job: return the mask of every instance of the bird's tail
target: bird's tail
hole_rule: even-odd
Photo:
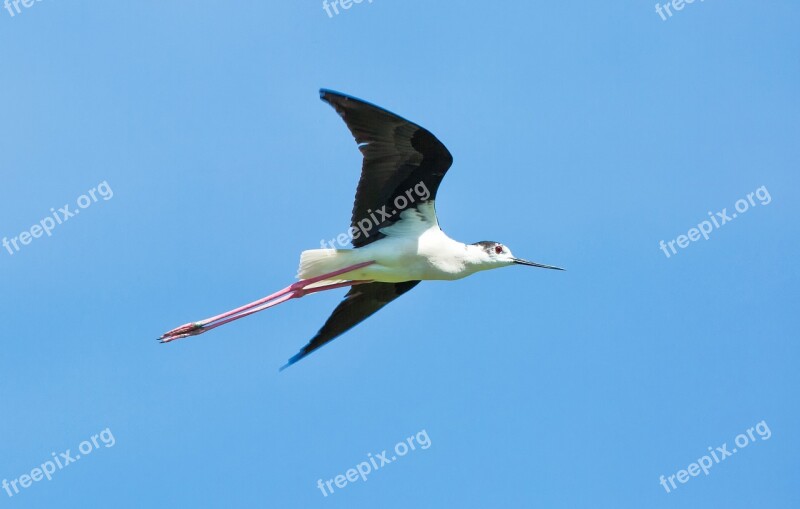
[[[298,269],[297,278],[301,280],[319,276],[325,274],[353,265],[359,262],[359,256],[354,249],[314,249],[301,252],[300,264]],[[328,284],[332,281],[326,281],[325,284]]]

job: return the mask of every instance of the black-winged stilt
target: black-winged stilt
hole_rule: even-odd
[[[478,272],[516,264],[559,270],[564,269],[516,258],[505,245],[488,240],[466,245],[448,237],[440,228],[436,217],[434,200],[440,183],[452,163],[452,157],[444,145],[427,130],[384,109],[350,96],[323,89],[320,93],[321,99],[335,108],[352,133],[363,156],[363,164],[352,213],[350,235],[354,249],[315,249],[302,252],[297,282],[277,292],[252,303],[204,320],[183,325],[162,335],[159,340],[164,343],[196,335],[295,298],[317,292],[345,287],[352,287],[320,330],[282,369],[296,362],[348,330],[424,280],[457,280]]]

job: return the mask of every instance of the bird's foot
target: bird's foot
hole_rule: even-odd
[[[198,322],[192,322],[176,328],[164,334],[157,340],[162,343],[167,343],[176,340],[200,334],[205,331],[202,324]]]

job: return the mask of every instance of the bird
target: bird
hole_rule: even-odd
[[[467,244],[451,239],[441,229],[436,215],[435,202],[437,191],[453,160],[447,148],[428,130],[385,109],[360,99],[328,89],[320,89],[320,99],[334,108],[351,132],[363,157],[347,238],[352,242],[352,249],[329,248],[306,250],[301,253],[297,281],[283,289],[251,303],[201,321],[187,323],[160,336],[157,341],[165,343],[201,334],[231,322],[288,301],[314,293],[348,287],[348,292],[313,338],[280,369],[289,367],[349,330],[425,280],[458,280],[481,271],[516,265],[558,270],[565,269],[515,257],[506,245],[491,240]]]

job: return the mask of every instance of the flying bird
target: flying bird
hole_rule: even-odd
[[[558,267],[528,261],[514,256],[508,247],[498,242],[488,241],[465,244],[449,238],[440,228],[435,211],[436,193],[453,160],[447,148],[432,134],[422,127],[384,109],[356,98],[322,88],[320,98],[331,105],[342,118],[354,137],[363,156],[361,175],[354,202],[349,235],[354,249],[315,249],[302,252],[296,282],[281,290],[249,304],[201,321],[188,323],[164,334],[158,339],[163,343],[197,335],[287,301],[313,293],[346,287],[350,290],[318,332],[282,369],[292,365],[361,322],[424,280],[457,280],[481,271],[516,265],[562,270]]]

